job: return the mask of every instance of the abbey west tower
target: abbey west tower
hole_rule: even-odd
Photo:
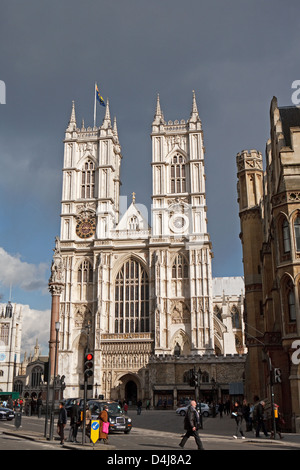
[[[207,231],[203,134],[194,93],[189,121],[165,122],[158,97],[152,128],[152,175],[153,183],[151,227],[139,209],[134,196],[126,212],[120,218],[120,168],[122,157],[116,122],[111,120],[108,101],[101,127],[87,128],[77,126],[74,102],[69,124],[65,134],[61,215],[61,232],[56,244],[51,284],[55,285],[57,273],[61,270],[59,318],[60,322],[58,374],[65,375],[66,388],[65,397],[80,395],[80,386],[83,382],[84,352],[87,348],[94,352],[95,363],[94,374],[90,381],[93,390],[89,396],[103,395],[113,399],[151,399],[156,378],[155,361],[162,354],[170,358],[197,357],[214,352],[214,335],[212,293],[211,246]]]

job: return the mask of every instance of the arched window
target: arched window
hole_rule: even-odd
[[[288,309],[289,321],[291,322],[295,322],[296,320],[295,300],[295,296],[294,287],[292,280],[289,280],[287,284],[287,301]]]
[[[138,218],[134,215],[132,216],[131,216],[128,222],[128,226],[129,230],[134,230],[132,231],[138,230]]]
[[[298,215],[294,222],[294,227],[295,241],[296,251],[299,252],[300,252],[300,216]]]
[[[2,323],[0,326],[0,343],[3,343],[4,346],[7,346],[9,343],[9,332],[10,328],[9,327],[9,323]]]
[[[180,155],[176,155],[172,157],[171,162],[171,193],[182,193],[186,192],[186,169],[185,162],[184,158]]]
[[[241,327],[240,322],[240,318],[238,309],[234,306],[233,306],[231,310],[232,326],[234,328],[239,329]]]
[[[222,319],[221,309],[217,306],[215,306],[214,309],[214,313],[220,321],[224,321]]]
[[[188,278],[188,265],[186,260],[184,256],[180,255],[177,255],[174,261],[172,268],[172,279],[184,279]]]
[[[20,380],[16,380],[16,382],[14,382],[13,391],[17,392],[22,395],[23,393],[23,382]]]
[[[118,273],[115,282],[115,333],[128,333],[149,332],[150,328],[149,313],[149,287],[148,276],[145,270],[140,263],[132,259],[126,261]]]
[[[209,375],[207,371],[204,371],[201,376],[201,379],[202,383],[209,383]]]
[[[79,300],[91,300],[93,297],[93,269],[91,263],[88,261],[83,261],[79,267],[77,273],[77,293]]]
[[[95,174],[94,163],[90,160],[88,160],[84,165],[82,169],[81,176],[81,198],[86,199],[94,198],[95,193],[94,188],[95,190]]]
[[[93,270],[91,265],[88,261],[84,261],[79,267],[78,269],[77,278],[77,282],[80,284],[92,283],[93,281]]]
[[[290,233],[288,221],[285,219],[282,225],[282,231],[283,245],[283,249],[284,253],[289,253],[290,251],[291,246],[290,243]]]
[[[31,374],[31,387],[34,388],[38,387],[41,383],[42,381],[43,369],[39,366],[37,366],[33,368]]]

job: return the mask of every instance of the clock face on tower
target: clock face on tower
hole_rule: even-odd
[[[96,222],[94,218],[86,218],[79,221],[76,226],[76,234],[81,238],[89,238],[94,235],[94,234],[96,230]]]

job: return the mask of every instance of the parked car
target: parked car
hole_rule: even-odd
[[[0,419],[3,420],[12,420],[15,416],[15,415],[14,411],[8,408],[4,407],[0,407]]]
[[[207,417],[212,414],[212,411],[208,404],[202,403],[201,404],[201,412],[202,416]],[[177,410],[176,408],[176,413],[182,416],[185,416],[189,405],[181,407],[180,406]],[[200,410],[200,403],[197,404],[197,409]]]
[[[131,431],[132,427],[132,422],[131,418],[125,415],[118,402],[106,400],[88,400],[87,403],[91,411],[92,419],[98,419],[100,413],[104,408],[106,404],[108,407],[108,416],[110,425],[109,428],[109,433],[119,431],[123,432],[127,434]]]
[[[79,400],[80,404],[79,406],[82,405],[83,399],[79,398],[70,398],[65,401],[65,408],[67,412],[67,416],[69,417],[70,416],[70,412],[73,405],[77,403]]]

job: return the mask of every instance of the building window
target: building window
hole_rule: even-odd
[[[294,222],[294,229],[295,237],[296,251],[299,252],[300,252],[300,216],[297,216],[297,217]]]
[[[91,263],[88,261],[83,261],[79,267],[77,273],[77,292],[79,300],[91,300],[93,296],[93,269]]]
[[[2,323],[4,324],[0,324],[0,343],[1,343],[6,346],[9,344],[9,324],[7,323]]]
[[[188,265],[184,256],[180,255],[177,255],[175,259],[174,263],[172,267],[172,279],[184,279],[188,278]]]
[[[86,199],[94,198],[95,190],[94,192],[95,186],[95,176],[94,163],[90,160],[88,160],[84,165],[82,169],[81,176],[81,198]]]
[[[295,322],[296,320],[295,300],[295,295],[293,282],[290,280],[287,285],[287,299],[288,309],[289,321],[291,322]]]
[[[128,222],[129,231],[130,230],[134,231],[138,230],[139,225],[138,220],[139,219],[135,216],[131,216]]]
[[[233,328],[237,329],[241,328],[240,322],[240,318],[238,309],[234,306],[233,306],[231,310],[232,326]]]
[[[183,157],[179,155],[174,155],[171,161],[171,193],[185,193],[186,191],[186,170],[185,161]]]
[[[124,263],[117,275],[115,283],[115,333],[130,333],[149,332],[150,328],[149,313],[149,285],[147,273],[140,263],[132,259]]]
[[[201,382],[204,383],[209,383],[209,375],[207,371],[204,371],[201,376]]]
[[[77,278],[77,282],[80,284],[92,283],[93,281],[93,270],[91,265],[88,261],[84,261],[80,266],[78,270]]]
[[[38,366],[37,366],[32,369],[31,378],[31,384],[32,388],[35,388],[41,385],[43,372],[42,368]]]
[[[283,246],[283,249],[284,253],[289,253],[290,251],[290,234],[289,225],[287,220],[284,220],[282,227]]]
[[[16,393],[17,392],[22,395],[23,393],[23,384],[21,380],[17,380],[14,384],[13,389]]]

